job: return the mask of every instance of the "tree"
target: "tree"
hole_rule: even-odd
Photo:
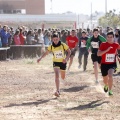
[[[120,13],[118,14],[116,14],[116,10],[114,8],[112,11],[111,9],[108,13],[104,14],[106,15],[100,18],[99,19],[99,25],[105,27],[109,26],[114,28],[118,26],[120,26]]]

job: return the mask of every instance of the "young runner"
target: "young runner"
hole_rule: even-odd
[[[55,79],[56,89],[55,96],[59,97],[60,95],[60,89],[59,85],[60,87],[59,77],[59,73],[60,71],[62,80],[65,80],[65,75],[66,65],[68,60],[70,56],[70,52],[71,53],[68,46],[64,43],[62,43],[59,39],[59,35],[57,34],[53,34],[52,39],[53,42],[52,45],[50,45],[46,51],[37,61],[38,62],[40,62],[42,58],[44,58],[48,53],[52,52],[53,54],[53,66],[55,75]],[[67,50],[68,55],[67,53],[67,57],[65,54]]]
[[[68,69],[69,70],[73,62],[73,59],[77,50],[78,46],[78,37],[77,39],[75,30],[72,30],[71,33],[71,35],[66,38],[67,45],[68,45],[71,51],[70,60],[69,64]]]
[[[86,45],[88,38],[86,32],[87,31],[82,31],[82,36],[79,41],[79,53],[78,60],[79,64],[78,68],[81,68],[82,62],[82,58],[84,54],[84,56],[83,69],[85,72],[88,60],[88,55],[89,55],[88,51],[86,47]]]
[[[101,65],[101,72],[103,77],[104,85],[105,83],[104,90],[106,93],[107,91],[109,95],[113,95],[112,89],[113,81],[113,74],[115,71],[117,67],[116,61],[116,57],[117,49],[120,49],[120,47],[118,43],[114,43],[114,33],[112,32],[108,32],[107,35],[107,42],[105,42],[101,44],[97,54],[98,56],[102,56]],[[119,60],[120,62],[120,58],[118,58]],[[109,89],[109,93],[108,91]]]
[[[99,47],[102,42],[106,42],[106,39],[100,35],[99,34],[99,29],[95,28],[94,30],[93,28],[93,36],[88,39],[87,42],[87,47],[88,51],[90,51],[89,48],[91,48],[91,53],[92,51],[91,58],[92,60],[94,65],[94,69],[95,77],[96,81],[94,82],[98,83],[99,82],[98,79],[98,63],[100,67],[101,59],[101,57],[99,56],[97,56],[97,54]]]

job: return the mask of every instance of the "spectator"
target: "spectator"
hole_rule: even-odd
[[[8,47],[8,39],[10,36],[10,34],[8,32],[8,26],[6,25],[2,27],[4,28],[1,30],[1,37],[2,47]]]
[[[24,36],[23,31],[23,29],[22,28],[18,29],[20,30],[20,34],[19,34],[21,45],[24,45],[25,43],[26,36]]]
[[[16,32],[14,36],[14,44],[17,45],[21,45],[20,37],[19,34],[20,36],[20,31],[18,30],[16,30]]]
[[[51,36],[50,32],[47,32],[45,36],[44,37],[44,44],[46,45],[50,45],[51,43]]]

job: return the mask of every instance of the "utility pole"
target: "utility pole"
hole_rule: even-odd
[[[92,28],[92,1],[91,3],[91,30]]]
[[[53,9],[52,2],[54,1],[51,0],[51,14],[53,13]]]
[[[107,0],[105,0],[105,15],[107,12]]]

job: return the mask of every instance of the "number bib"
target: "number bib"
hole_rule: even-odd
[[[63,51],[59,50],[60,51],[55,51],[54,53],[55,59],[59,59],[64,58]]]
[[[99,46],[98,42],[91,42],[91,46],[94,48],[99,48]]]
[[[81,42],[81,48],[86,47],[85,43],[83,42]]]
[[[115,60],[115,54],[106,54],[106,62],[114,62]]]

